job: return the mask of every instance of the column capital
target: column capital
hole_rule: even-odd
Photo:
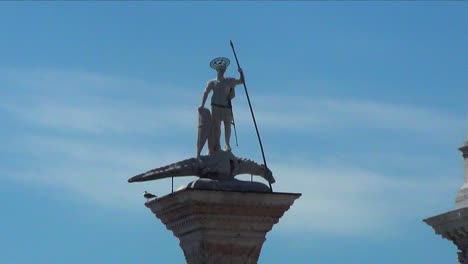
[[[295,193],[288,193],[242,192],[203,190],[185,189],[150,201],[145,204],[165,225],[178,238],[188,264],[216,264],[228,260],[231,264],[257,263],[266,235],[301,194]]]

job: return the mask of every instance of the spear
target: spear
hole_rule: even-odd
[[[235,122],[234,117],[230,95],[232,91],[232,90],[231,88],[230,93],[228,97],[228,105],[231,111],[232,120],[231,122],[232,126],[233,124],[235,137],[236,143],[237,148],[238,146],[238,140],[237,135],[236,126]]]
[[[243,84],[246,95],[248,102],[251,114],[253,120],[261,151],[263,159],[265,170],[265,174],[267,170],[267,164],[264,152],[262,143],[259,132],[254,114],[250,100],[245,81],[245,78],[241,78],[243,79]],[[230,44],[239,70],[240,69],[241,69],[232,40],[230,40]],[[273,192],[272,186],[270,182],[269,181],[269,186],[271,191]]]

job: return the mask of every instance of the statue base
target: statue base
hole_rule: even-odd
[[[188,264],[220,264],[224,263],[237,264],[252,264],[257,263],[266,235],[301,194],[295,193],[287,193],[227,191],[187,188],[150,201],[145,204],[179,240]]]
[[[200,178],[187,184],[188,185],[181,186],[178,190],[190,189],[207,190],[227,191],[248,192],[271,192],[270,188],[264,184],[259,182],[251,181],[244,181],[235,179],[227,180],[216,180]]]

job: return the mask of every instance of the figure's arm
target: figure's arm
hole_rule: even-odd
[[[240,79],[230,78],[232,83],[232,87],[230,87],[229,92],[229,97],[228,95],[229,100],[233,99],[235,96],[235,86],[240,84],[244,83],[245,79],[244,76],[243,71],[240,67],[238,70],[240,74]]]
[[[208,95],[212,89],[212,82],[210,82],[212,81],[208,82],[207,87],[206,87],[204,92],[203,94],[202,103],[200,107],[200,108],[204,108],[204,106],[206,102]]]
[[[235,81],[235,85],[241,84],[244,83],[245,80],[244,75],[242,68],[239,68],[238,70],[240,75],[239,79],[236,79]]]
[[[235,90],[234,86],[232,87],[230,87],[229,94],[229,100],[232,100],[235,96]]]

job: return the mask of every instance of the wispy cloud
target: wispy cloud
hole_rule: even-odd
[[[0,101],[4,109],[28,122],[35,123],[57,129],[70,129],[92,133],[103,133],[107,131],[113,133],[149,133],[163,127],[173,127],[187,129],[196,127],[196,108],[200,104],[202,91],[195,93],[190,89],[176,88],[160,90],[161,84],[152,84],[139,79],[109,76],[87,73],[45,70],[37,71],[11,71],[2,77],[9,87],[27,87]],[[388,102],[382,102],[341,98],[255,95],[255,107],[257,118],[263,129],[278,129],[286,131],[296,131],[326,133],[331,130],[369,129],[373,130],[396,131],[439,138],[458,135],[465,127],[464,117],[445,112],[440,110]],[[241,128],[251,126],[251,116],[245,101],[238,98],[234,100],[236,119]]]
[[[22,137],[21,142],[16,142],[16,148],[27,154],[24,162],[28,166],[15,170],[9,170],[5,175],[19,182],[33,184],[42,184],[61,189],[80,200],[87,200],[101,206],[128,210],[143,201],[141,195],[143,188],[149,188],[157,194],[167,194],[170,190],[170,180],[164,180],[142,184],[128,184],[127,179],[139,173],[183,159],[188,158],[190,151],[176,147],[169,149],[152,151],[148,148],[143,149],[136,146],[124,146],[117,144],[75,139],[45,136]],[[178,179],[175,184],[181,184]],[[4,168],[4,173],[9,168]]]
[[[24,161],[25,166],[19,174],[11,171],[7,174],[19,181],[43,184],[65,189],[80,199],[87,199],[101,206],[129,209],[142,202],[139,193],[146,188],[161,195],[170,191],[170,180],[138,184],[127,184],[127,178],[143,171],[168,164],[194,155],[195,144],[189,145],[178,136],[190,137],[194,144],[196,129],[196,109],[201,99],[201,93],[181,93],[181,89],[156,90],[154,85],[142,80],[93,74],[43,70],[37,71],[18,71],[0,75],[0,82],[11,88],[0,100],[0,107],[9,119],[29,127],[46,129],[31,129],[10,135],[9,141],[16,141],[15,148],[31,160]],[[436,198],[451,192],[458,182],[454,180],[444,180],[436,174],[421,175],[392,174],[385,170],[371,169],[336,158],[325,157],[312,163],[309,153],[297,153],[294,161],[277,154],[272,169],[282,179],[275,186],[275,190],[300,192],[304,194],[282,220],[284,228],[351,235],[372,233],[383,229],[396,230],[400,222],[420,214],[436,203]],[[435,109],[384,102],[337,98],[282,97],[254,95],[257,118],[267,134],[271,131],[282,133],[299,132],[307,136],[312,130],[325,136],[332,131],[341,131],[344,139],[351,130],[372,130],[399,131],[417,137],[421,135],[436,140],[453,137],[463,132],[465,124],[462,117]],[[145,144],[133,145],[122,139],[152,135],[157,131],[166,131],[170,136],[160,139],[154,136],[159,148],[153,149]],[[245,103],[236,97],[235,106],[236,120],[241,127],[251,127],[251,116]],[[346,154],[359,156],[366,155],[359,149],[349,149]],[[382,162],[386,159],[372,158],[370,153],[368,162]],[[175,184],[187,183],[190,179],[180,179]],[[414,156],[415,162],[424,162],[424,158]],[[411,165],[411,159],[405,165]]]
[[[397,131],[435,137],[459,135],[464,126],[463,116],[441,110],[409,105],[403,105],[396,103],[342,98],[312,97],[314,98],[290,96],[264,96],[256,98],[258,102],[256,106],[258,118],[263,126],[279,128],[287,130],[296,130],[325,132],[335,129],[345,129],[360,128],[387,131]],[[251,114],[245,111],[239,111],[242,115],[242,120],[249,120]]]
[[[64,102],[56,102],[42,98],[38,98],[33,105],[9,104],[3,105],[4,109],[16,117],[28,123],[48,127],[54,129],[65,130],[96,134],[103,134],[107,133],[114,134],[151,134],[163,128],[170,126],[174,128],[180,128],[195,127],[196,123],[196,115],[185,107],[176,108],[154,107],[135,105],[127,105],[116,102],[109,101],[97,104],[82,102],[71,104]]]
[[[368,170],[357,167],[351,167],[334,162],[324,166],[310,161],[306,163],[289,160],[288,164],[282,163],[276,166],[275,172],[284,179],[274,186],[278,189],[304,193],[302,197],[297,201],[291,211],[286,215],[281,228],[288,230],[295,230],[299,227],[310,232],[331,233],[346,235],[369,235],[378,233],[382,236],[388,236],[397,233],[400,226],[404,223],[420,219],[432,211],[434,207],[439,209],[445,205],[446,200],[439,197],[450,197],[460,183],[455,176],[450,178],[439,175],[396,175],[388,175],[382,172]]]
[[[436,208],[447,207],[445,198],[452,195],[461,182],[456,176],[448,177],[435,174],[413,175],[393,175],[349,165],[336,159],[326,159],[319,163],[307,160],[307,156],[273,160],[271,168],[279,181],[274,185],[275,191],[288,192],[301,192],[302,196],[286,214],[281,221],[280,230],[327,233],[352,236],[365,236],[378,233],[383,237],[398,233],[399,228],[403,223],[422,218],[430,213]],[[140,193],[144,190],[149,190],[159,195],[170,193],[170,179],[144,183],[127,184],[127,179],[137,173],[187,158],[192,151],[188,148],[161,149],[157,150],[143,149],[70,139],[42,137],[25,139],[21,148],[28,153],[36,162],[25,169],[7,174],[19,181],[32,184],[42,184],[60,189],[69,194],[69,199],[86,200],[100,206],[132,211],[143,202]],[[175,187],[193,180],[194,177],[176,179]]]

